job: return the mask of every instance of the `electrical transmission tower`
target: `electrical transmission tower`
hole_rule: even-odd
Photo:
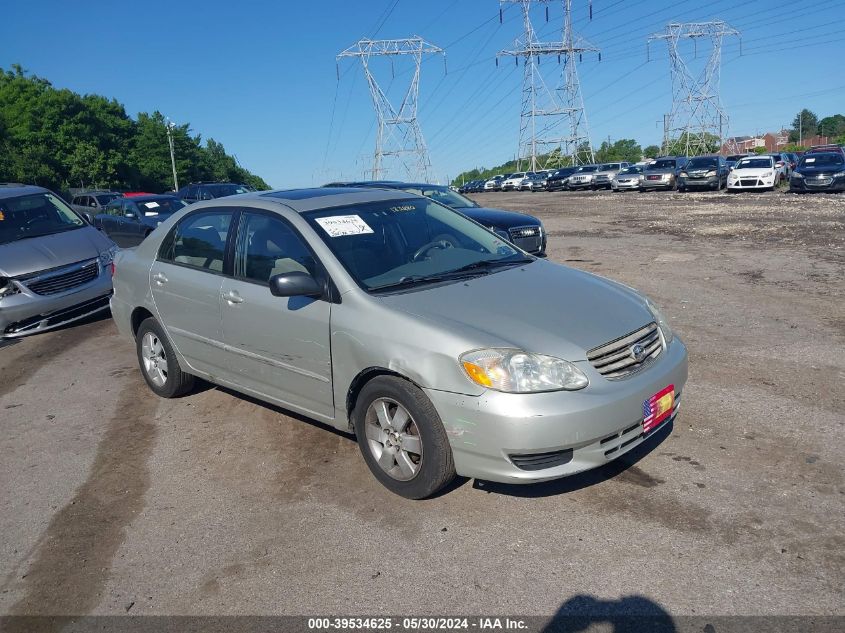
[[[420,72],[423,56],[443,53],[445,62],[445,51],[417,36],[405,39],[387,40],[363,39],[337,55],[335,60],[339,64],[343,58],[356,58],[361,62],[370,91],[377,119],[377,136],[371,177],[375,180],[381,179],[399,164],[409,180],[429,181],[430,161],[425,143],[417,118]],[[399,56],[410,56],[414,63],[414,70],[410,83],[398,108],[393,105],[375,77],[371,63],[373,58],[388,57],[392,60]]]
[[[722,150],[728,125],[728,118],[719,98],[722,39],[728,36],[741,37],[740,32],[720,20],[702,23],[669,23],[664,32],[651,35],[648,39],[648,44],[655,40],[665,40],[668,45],[671,67],[673,101],[671,113],[665,117],[664,126],[663,153],[668,153],[670,144],[675,140],[679,143],[678,149],[690,157]],[[694,65],[693,60],[698,59],[699,41],[709,42],[711,49],[703,64]],[[680,49],[681,43],[689,40],[693,43],[693,57],[686,62]],[[714,147],[717,140],[719,148]]]
[[[516,40],[513,49],[500,51],[497,55],[497,65],[499,57],[513,56],[517,64],[522,57],[524,65],[518,158],[518,168],[522,170],[522,161],[532,171],[565,164],[575,165],[595,162],[576,65],[576,55],[580,61],[584,52],[598,52],[598,48],[573,33],[571,15],[571,0],[500,0],[500,21],[502,9],[505,5],[519,5],[523,16],[523,36]],[[532,5],[545,5],[548,21],[548,4],[561,2],[564,13],[562,41],[542,42],[538,40],[531,19]],[[558,87],[551,90],[539,68],[541,57],[555,56],[564,66]]]

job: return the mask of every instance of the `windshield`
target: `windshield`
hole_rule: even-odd
[[[694,158],[688,163],[687,167],[690,169],[702,168],[707,167],[714,167],[718,166],[718,158]]]
[[[78,228],[85,226],[85,222],[78,216],[60,199],[52,194],[46,193],[40,193],[0,200],[0,244],[27,238],[48,235]]]
[[[593,172],[597,171],[599,166],[597,165],[587,165],[589,166],[584,166],[580,167],[577,171],[579,173]]]
[[[836,166],[840,166],[845,164],[845,158],[841,155],[832,153],[828,154],[819,153],[803,157],[800,162],[800,167]]]
[[[423,187],[405,186],[401,187],[405,191],[424,196],[441,203],[452,208],[474,208],[478,206],[476,203],[462,195],[451,190],[447,187],[443,186],[432,186]]]
[[[649,166],[649,170],[668,169],[674,169],[676,165],[676,160],[663,159],[665,160],[658,160],[653,164]]]
[[[412,198],[405,200],[379,201],[347,207],[326,209],[302,214],[359,285],[369,291],[397,289],[482,274],[534,259],[494,234],[455,211],[427,199]]]
[[[773,159],[770,157],[758,157],[756,158],[747,158],[739,161],[736,167],[737,169],[756,168],[768,168],[773,166]]]
[[[166,215],[174,213],[187,205],[183,200],[173,197],[165,197],[146,200],[142,200],[136,201],[137,206],[145,216]]]
[[[630,166],[620,171],[620,174],[638,174],[643,171],[642,166]]]
[[[620,168],[620,164],[616,163],[612,163],[610,164],[603,164],[601,167],[601,171],[606,171],[619,170]]]
[[[100,205],[104,206],[114,199],[121,197],[120,194],[99,194],[95,196]]]
[[[555,172],[554,176],[566,176],[570,175],[576,171],[576,169],[574,168],[565,168],[559,170]]]

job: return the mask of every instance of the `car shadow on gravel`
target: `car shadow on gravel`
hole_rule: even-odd
[[[485,481],[476,479],[473,483],[473,488],[487,492],[517,497],[534,498],[566,494],[599,484],[626,473],[639,485],[646,487],[652,487],[660,482],[651,478],[648,474],[637,468],[636,464],[665,441],[672,432],[674,423],[670,423],[652,435],[639,445],[624,455],[610,462],[604,466],[563,478],[534,484],[509,484]]]

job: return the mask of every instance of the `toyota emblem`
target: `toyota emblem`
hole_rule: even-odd
[[[645,350],[641,344],[638,343],[631,346],[630,351],[631,357],[638,362],[642,362],[646,355]]]

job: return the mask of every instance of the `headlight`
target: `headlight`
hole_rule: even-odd
[[[761,178],[768,178],[772,177],[774,172],[766,172],[760,175]]]
[[[647,299],[647,306],[654,318],[663,336],[666,346],[667,346],[672,342],[674,335],[665,317],[651,300]]]
[[[529,353],[516,349],[493,348],[473,351],[461,355],[460,362],[468,377],[477,384],[491,389],[508,393],[528,393],[582,389],[588,385],[588,380],[585,374],[573,364],[561,359],[543,355]]]
[[[688,176],[687,172],[682,171],[679,175],[686,178]]]
[[[108,250],[101,252],[99,256],[101,267],[105,268],[113,262],[114,257],[118,250],[118,246],[111,246]]]
[[[804,178],[803,174],[802,174],[798,172],[793,172],[792,176],[795,178],[802,179]]]
[[[705,173],[707,177],[715,176],[717,172],[715,170],[711,170]]]
[[[10,278],[0,276],[0,299],[20,292],[18,288]]]

